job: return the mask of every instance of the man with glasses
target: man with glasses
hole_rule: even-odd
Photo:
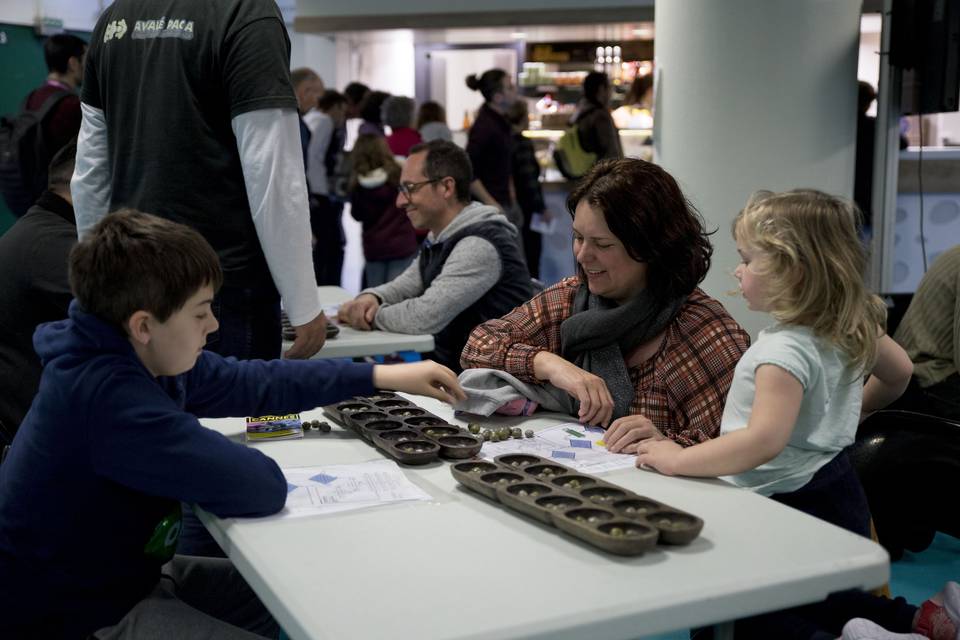
[[[359,296],[341,306],[338,316],[341,321],[361,330],[380,329],[403,333],[429,333],[435,336],[435,351],[429,356],[456,371],[460,371],[459,358],[468,335],[477,324],[503,315],[532,295],[530,277],[520,248],[518,231],[497,208],[471,201],[469,193],[473,174],[468,154],[451,142],[436,140],[413,147],[402,170],[397,205],[405,210],[413,226],[430,231],[417,259],[393,281],[361,292]]]

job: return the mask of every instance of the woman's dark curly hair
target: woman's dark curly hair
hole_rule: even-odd
[[[568,196],[567,209],[574,218],[577,205],[583,200],[602,214],[610,230],[623,244],[627,252],[633,259],[647,264],[647,287],[660,301],[689,295],[705,277],[709,269],[713,250],[701,216],[683,194],[675,179],[658,165],[640,160],[626,159],[600,161],[585,175]],[[582,270],[578,265],[581,281],[587,282]]]

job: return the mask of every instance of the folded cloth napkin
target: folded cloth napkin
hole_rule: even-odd
[[[484,416],[489,416],[502,407],[523,399],[537,403],[546,410],[571,414],[576,413],[576,402],[564,391],[550,384],[536,385],[526,383],[503,371],[492,369],[475,368],[464,370],[459,376],[459,381],[468,398],[454,405],[456,410]]]

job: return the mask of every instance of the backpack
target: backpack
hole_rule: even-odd
[[[0,193],[13,214],[18,217],[22,216],[33,203],[45,187],[47,167],[43,166],[50,157],[45,141],[43,123],[54,107],[64,98],[72,94],[67,91],[57,91],[49,96],[37,110],[26,110],[26,99],[19,115],[0,117]]]
[[[580,179],[597,162],[597,154],[584,150],[580,142],[578,126],[575,124],[568,127],[556,143],[554,151],[554,158],[558,168],[563,175],[570,180]]]

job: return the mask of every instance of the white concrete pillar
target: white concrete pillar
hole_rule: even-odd
[[[657,161],[677,178],[688,197],[702,213],[710,229],[718,229],[712,238],[715,250],[711,270],[702,287],[720,300],[753,337],[770,322],[769,316],[748,311],[742,299],[724,294],[737,286],[731,274],[739,260],[729,227],[751,192],[758,189],[780,190],[808,187],[847,197],[852,195],[856,132],[857,59],[861,0],[659,0],[656,5],[656,50],[657,93],[655,138]]]

